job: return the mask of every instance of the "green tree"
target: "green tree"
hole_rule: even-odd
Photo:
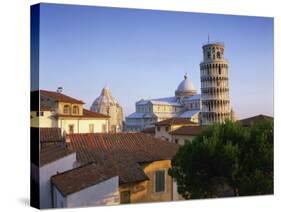
[[[237,184],[239,191],[239,195],[248,195],[269,194],[273,194],[273,122],[269,121],[264,121],[256,124],[247,129],[247,139],[241,142],[240,146],[241,151],[239,160],[241,165],[239,170],[239,174],[237,178]]]
[[[172,167],[169,171],[169,174],[176,179],[178,186],[178,192],[186,198],[198,198],[215,197],[221,195],[227,186],[232,189],[235,195],[244,195],[272,193],[273,189],[273,124],[268,122],[254,125],[248,128],[242,127],[238,122],[234,123],[230,121],[226,121],[226,123],[213,125],[207,128],[191,142],[187,142],[179,150],[172,160]]]

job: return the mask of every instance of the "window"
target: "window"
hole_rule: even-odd
[[[130,191],[122,191],[120,194],[120,202],[121,204],[125,204],[130,203]]]
[[[156,171],[155,174],[155,192],[164,192],[165,190],[165,170],[159,170],[161,171]]]
[[[64,105],[63,111],[65,114],[69,113],[69,105]]]
[[[160,127],[158,125],[157,130],[158,131],[160,131]]]
[[[44,116],[44,112],[42,111],[38,112],[40,111],[37,111],[36,116]]]
[[[94,124],[89,124],[89,131],[90,133],[94,133]]]
[[[103,124],[102,127],[102,132],[107,132],[107,129],[106,124]]]
[[[54,190],[53,195],[53,204],[56,209],[57,205],[57,203],[56,205],[57,201],[57,195],[56,190]]]
[[[178,139],[175,139],[175,143],[178,144]]]
[[[219,66],[219,75],[221,75],[221,66]]]
[[[221,56],[221,55],[219,51],[217,53],[217,58],[219,58],[220,60]]]
[[[68,129],[69,133],[70,134],[74,133],[74,125],[72,124],[70,125],[69,126],[69,131]]]
[[[210,59],[211,55],[209,51],[207,54],[208,59]]]
[[[73,106],[72,113],[74,114],[78,114],[79,113],[79,109],[78,106],[74,105],[76,106]]]
[[[169,130],[169,127],[167,125],[165,129],[168,133]]]

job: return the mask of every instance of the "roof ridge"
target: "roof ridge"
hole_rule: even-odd
[[[85,167],[91,165],[95,164],[95,162],[93,161],[91,161],[87,163],[77,167],[70,169],[60,173],[58,173],[52,176],[51,179],[57,176],[58,176],[71,172]]]

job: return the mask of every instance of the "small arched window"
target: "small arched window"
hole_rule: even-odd
[[[66,114],[70,113],[69,112],[69,105],[64,105],[63,112]]]
[[[221,66],[219,64],[219,75],[221,75]]]
[[[79,113],[79,109],[78,106],[74,105],[76,106],[73,106],[72,111],[73,114],[78,114]]]
[[[219,51],[217,53],[217,58],[220,59],[221,57],[221,55]]]

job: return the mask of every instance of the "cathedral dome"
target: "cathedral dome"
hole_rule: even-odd
[[[191,80],[188,79],[187,74],[186,76],[185,74],[184,79],[179,85],[176,91],[175,90],[175,95],[178,96],[191,96],[196,94],[197,92],[197,91],[193,84]]]

